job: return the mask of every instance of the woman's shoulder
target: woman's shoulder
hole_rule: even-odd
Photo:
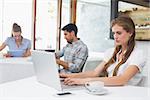
[[[142,69],[145,65],[147,61],[147,55],[145,51],[143,51],[145,50],[135,46],[128,60],[128,62],[130,65],[134,65],[139,66],[137,67],[141,70],[139,71],[142,71]]]
[[[144,55],[144,50],[140,48],[137,46],[135,46],[132,53],[134,55]]]
[[[12,37],[7,37],[6,40],[10,40],[14,38]]]
[[[7,37],[5,41],[5,42],[8,41],[6,42],[11,41],[15,38],[11,37]]]
[[[31,42],[29,39],[25,38],[22,39],[26,42]]]
[[[135,46],[130,56],[131,59],[134,60],[138,60],[136,59],[140,60],[144,60],[144,62],[147,58],[147,52],[143,51],[145,50],[140,48],[136,46]]]

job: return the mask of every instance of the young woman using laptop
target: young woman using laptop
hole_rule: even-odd
[[[29,40],[25,38],[22,38],[24,37],[20,34],[22,33],[21,28],[18,24],[14,23],[12,29],[12,36],[7,38],[4,43],[0,46],[0,51],[3,50],[7,45],[9,49],[9,52],[3,56],[9,57],[18,56],[22,57],[26,57],[31,55],[30,48],[31,50],[31,44],[30,40]]]
[[[117,86],[129,84],[132,85],[136,85],[141,81],[142,77],[142,76],[141,72],[144,66],[146,59],[145,59],[142,51],[138,48],[137,47],[135,43],[135,26],[131,18],[126,16],[121,16],[111,21],[111,28],[114,36],[115,48],[107,51],[104,58],[102,63],[97,66],[93,71],[90,71],[78,73],[69,74],[61,73],[60,75],[61,77],[65,77],[64,83],[68,85],[79,84],[85,84],[86,82],[95,81],[100,81],[104,82],[104,85],[113,86]],[[104,73],[105,76],[101,77],[100,76],[101,73]]]

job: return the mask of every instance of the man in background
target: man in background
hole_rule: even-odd
[[[63,68],[59,71],[62,72],[77,73],[81,71],[88,56],[88,49],[86,45],[78,38],[77,37],[78,28],[77,27],[75,24],[69,23],[71,24],[68,24],[61,29],[64,31],[64,37],[67,41],[68,42],[66,46],[64,47],[63,48],[63,49],[58,52],[56,52],[56,58],[57,58],[56,60],[57,64],[61,65]],[[64,56],[64,60],[60,60],[59,58]]]

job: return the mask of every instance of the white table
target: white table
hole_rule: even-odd
[[[18,57],[14,57],[12,58],[1,58],[0,61],[0,83],[2,83],[12,81],[19,79],[20,79],[27,77],[32,76],[34,75],[33,62],[32,64],[31,59],[30,57],[24,58]]]
[[[59,100],[57,99],[62,100],[148,100],[148,93],[150,89],[150,88],[144,87],[129,86],[111,87],[106,87],[104,88],[108,89],[109,93],[105,95],[94,95],[86,93],[86,90],[74,90],[70,91],[74,94],[71,95],[68,95],[59,97],[55,95],[57,92],[56,90],[52,88],[37,82],[35,77],[31,77],[29,78],[28,78],[11,82],[6,83],[4,84],[0,84],[0,100]]]

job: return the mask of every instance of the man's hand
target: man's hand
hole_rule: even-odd
[[[61,78],[65,78],[69,77],[69,74],[64,73],[60,73],[59,75]]]
[[[68,69],[68,63],[63,61],[59,59],[56,59],[56,63],[60,65],[65,69]]]
[[[56,63],[59,64],[60,64],[61,60],[60,62],[60,59],[56,59]]]

